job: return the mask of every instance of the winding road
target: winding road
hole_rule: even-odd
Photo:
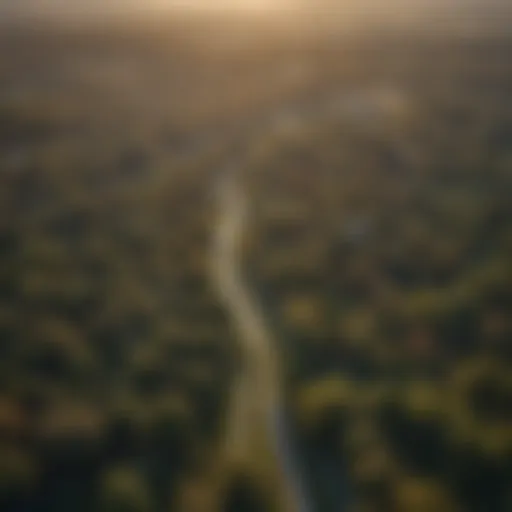
[[[280,509],[292,512],[307,512],[311,510],[307,503],[288,439],[281,393],[279,362],[275,341],[265,321],[264,315],[245,282],[241,265],[240,249],[248,217],[247,199],[235,173],[228,173],[219,186],[220,215],[218,219],[213,258],[214,265],[213,274],[218,289],[230,313],[240,344],[242,359],[242,366],[233,385],[228,414],[225,453],[229,463],[236,467],[246,467],[250,462],[262,457],[269,459],[263,462],[274,477],[279,479],[278,488],[284,491],[284,495],[279,497]],[[268,468],[269,461],[274,463],[274,468]]]
[[[234,158],[227,170],[220,175],[217,189],[218,217],[216,223],[212,257],[212,275],[214,283],[230,316],[239,344],[241,364],[233,384],[227,412],[224,454],[230,467],[246,470],[264,460],[260,474],[273,480],[274,488],[278,495],[274,510],[281,512],[311,512],[317,509],[308,496],[292,443],[282,390],[279,346],[267,322],[262,305],[258,301],[245,278],[242,266],[242,243],[250,218],[249,199],[241,181],[243,177],[243,165]],[[243,139],[241,149],[246,158],[247,140],[251,143],[268,133],[292,130],[319,117],[333,116],[364,123],[372,120],[371,112],[381,115],[387,110],[389,101],[385,95],[381,97],[369,95],[358,98],[343,96],[319,105],[303,105],[298,108],[283,110],[252,130],[254,136]],[[338,489],[342,482],[333,480],[334,487]],[[344,510],[343,505],[339,504],[333,510]]]

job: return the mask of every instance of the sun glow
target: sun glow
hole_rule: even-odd
[[[205,11],[249,11],[258,12],[271,11],[291,8],[297,3],[293,0],[151,0],[159,8],[175,8]]]

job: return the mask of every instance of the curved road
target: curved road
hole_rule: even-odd
[[[242,166],[233,159],[231,166],[220,178],[217,193],[219,215],[217,219],[212,258],[213,265],[212,272],[214,282],[231,317],[240,345],[242,365],[234,382],[228,410],[226,439],[224,453],[230,467],[246,469],[262,459],[267,459],[264,471],[271,474],[277,489],[283,494],[278,497],[277,510],[285,512],[310,512],[315,509],[307,497],[291,444],[282,393],[278,346],[267,323],[263,310],[245,280],[242,268],[241,246],[249,215],[248,199],[240,180],[243,175]],[[316,118],[333,116],[365,123],[372,120],[371,114],[389,114],[386,101],[382,107],[380,97],[364,96],[358,98],[342,96],[321,104],[307,104],[291,109],[285,109],[271,116],[270,121],[257,125],[252,137],[245,137],[239,150],[246,152],[250,144],[266,133],[294,129]],[[339,510],[343,505],[339,504],[334,509]],[[342,482],[334,482],[336,488]]]
[[[229,463],[235,467],[245,467],[249,462],[262,457],[273,461],[274,468],[269,468],[274,477],[281,479],[277,486],[286,493],[279,497],[280,509],[296,512],[306,512],[310,510],[304,495],[304,487],[300,481],[293,455],[287,440],[281,393],[279,362],[276,345],[261,309],[245,283],[241,266],[240,248],[248,215],[247,199],[242,188],[236,181],[236,174],[230,173],[222,180],[218,191],[221,209],[217,226],[213,257],[214,267],[213,275],[219,291],[229,311],[241,345],[242,366],[233,385],[227,425],[225,452]]]

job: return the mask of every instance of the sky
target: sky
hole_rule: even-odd
[[[409,19],[416,20],[427,19],[431,16],[446,17],[455,20],[470,20],[476,23],[480,20],[494,18],[509,21],[512,29],[512,0],[507,0],[0,0],[0,16],[4,21],[16,16],[29,16],[37,18],[60,18],[64,17],[85,18],[104,17],[108,14],[146,14],[168,12],[178,9],[198,12],[223,11],[252,15],[256,12],[273,16],[280,11],[288,12],[293,9],[303,12],[323,13],[341,21],[374,19],[379,20]]]

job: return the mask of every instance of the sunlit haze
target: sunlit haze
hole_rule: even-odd
[[[503,23],[503,19],[510,19],[511,8],[508,0],[408,0],[270,0],[73,0],[1,0],[0,5],[0,19],[7,21],[13,17],[28,17],[34,19],[92,19],[123,16],[129,17],[173,15],[179,12],[188,14],[217,15],[228,14],[233,15],[278,18],[280,14],[290,15],[292,13],[310,18],[321,17],[340,24],[349,24],[359,21],[371,21],[378,24],[401,21],[423,21],[435,19],[441,23],[482,23],[491,20]]]
[[[293,0],[153,0],[147,4],[153,3],[156,8],[166,9],[167,8],[177,8],[197,10],[230,10],[251,11],[274,10],[293,7],[298,7],[298,2]]]

